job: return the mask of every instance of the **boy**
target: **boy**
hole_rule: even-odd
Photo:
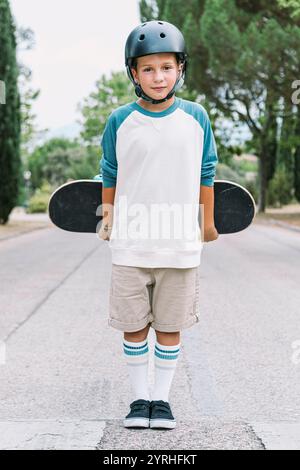
[[[202,106],[193,102],[177,98],[174,93],[183,85],[187,58],[183,34],[173,25],[163,21],[149,21],[135,28],[128,37],[125,49],[125,60],[128,77],[134,85],[138,100],[114,110],[108,120],[101,141],[103,155],[101,163],[103,178],[102,200],[104,217],[99,237],[108,240],[112,254],[112,270],[110,296],[109,325],[124,332],[123,346],[134,397],[130,406],[131,410],[124,420],[124,427],[158,428],[173,429],[177,425],[169,403],[169,393],[180,349],[180,331],[191,326],[199,321],[199,270],[202,242],[198,220],[199,203],[204,205],[204,242],[215,240],[219,237],[214,225],[213,184],[218,157],[208,115]],[[148,369],[148,333],[151,325],[156,333],[155,356],[155,386],[151,402],[147,385]],[[160,223],[157,218],[157,208],[168,218],[167,224]],[[175,209],[174,226],[169,222],[173,214]],[[161,235],[161,229],[167,228],[169,233]],[[130,220],[131,216],[136,216],[137,208],[139,213],[135,220]]]

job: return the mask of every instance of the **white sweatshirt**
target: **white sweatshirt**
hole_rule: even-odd
[[[213,186],[216,167],[218,160],[215,142],[209,118],[205,109],[197,103],[176,97],[174,103],[165,110],[160,112],[147,111],[136,102],[121,106],[112,112],[107,121],[101,141],[103,153],[99,168],[102,173],[104,187],[116,187],[113,214],[113,227],[109,243],[111,250],[113,264],[154,268],[159,267],[186,268],[200,266],[202,246],[200,228],[198,217],[199,211],[200,185]]]

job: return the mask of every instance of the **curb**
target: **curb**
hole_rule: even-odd
[[[297,227],[291,224],[289,224],[285,222],[279,221],[275,219],[269,219],[264,222],[268,223],[269,222],[275,225],[277,225],[290,230],[300,233],[300,227]]]
[[[43,230],[47,228],[51,228],[52,227],[51,224],[45,224],[43,227],[43,225],[35,227],[33,227],[27,230],[21,231],[16,231],[6,236],[1,236],[0,234],[0,243],[4,241],[5,241],[22,236],[33,232],[39,230]]]

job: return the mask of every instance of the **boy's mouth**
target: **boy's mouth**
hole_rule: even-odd
[[[167,87],[157,87],[153,88],[155,91],[161,91],[165,89]]]

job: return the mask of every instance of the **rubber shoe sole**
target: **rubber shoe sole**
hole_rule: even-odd
[[[123,423],[125,428],[149,428],[149,419],[145,418],[128,418],[130,419],[125,419]]]
[[[176,421],[172,420],[154,419],[156,420],[150,420],[150,428],[153,429],[174,429],[176,426]]]
[[[156,400],[151,402],[150,409],[150,428],[155,429],[174,429],[176,426],[176,421],[172,413],[169,403],[165,401],[161,400]]]
[[[142,399],[137,399],[130,404],[130,412],[125,418],[123,422],[125,428],[149,428],[150,411],[151,401]]]

